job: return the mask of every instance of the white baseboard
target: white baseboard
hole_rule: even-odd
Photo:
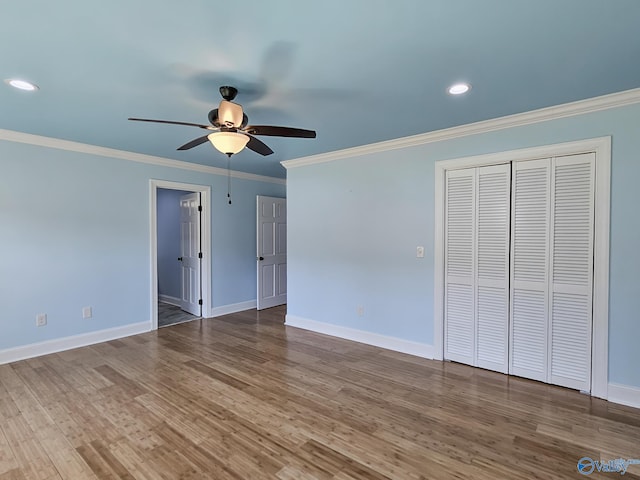
[[[256,309],[257,305],[256,299],[248,301],[216,307],[212,307],[209,318],[211,318],[229,314],[251,309]]]
[[[3,350],[0,350],[0,364],[8,363],[54,353],[121,338],[147,332],[152,330],[152,322],[148,321],[133,324],[66,337],[22,346]]]
[[[631,386],[609,383],[608,388],[608,401],[637,408],[640,408],[640,388]]]
[[[181,303],[181,302],[180,298],[162,294],[158,294],[158,300],[161,302],[180,307]]]
[[[319,333],[354,341],[387,349],[429,359],[434,359],[434,349],[432,345],[406,340],[342,326],[335,325],[308,319],[292,315],[286,315],[285,325],[304,329]]]

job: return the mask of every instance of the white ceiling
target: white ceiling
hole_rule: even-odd
[[[241,91],[235,101],[243,105],[251,123],[291,126],[317,130],[317,140],[261,137],[276,153],[266,158],[246,149],[232,159],[233,169],[273,176],[285,177],[280,161],[421,133],[624,90],[640,87],[640,0],[325,0],[317,3],[289,0],[247,0],[235,3],[206,0],[179,2],[139,0],[97,2],[81,0],[3,2],[0,11],[0,80],[18,77],[33,81],[41,87],[36,93],[22,92],[0,83],[0,128],[216,166],[226,167],[226,158],[207,144],[179,153],[175,148],[204,133],[192,127],[129,122],[128,116],[207,123],[207,113],[219,103],[218,86],[231,83]],[[447,86],[462,79],[474,86],[466,96],[453,97],[446,93]]]

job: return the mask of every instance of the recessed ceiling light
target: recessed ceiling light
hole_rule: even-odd
[[[465,93],[469,91],[471,87],[469,84],[465,83],[456,83],[448,88],[447,90],[449,94],[454,95],[460,95]]]
[[[40,88],[36,85],[28,81],[17,79],[8,79],[4,81],[9,85],[15,88],[27,91],[34,91]]]

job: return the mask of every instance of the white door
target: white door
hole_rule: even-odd
[[[548,281],[550,202],[550,159],[515,162],[513,170],[511,269],[511,317],[510,370],[511,374],[546,382],[548,365],[547,357],[548,345]]]
[[[286,250],[286,199],[262,196],[257,196],[257,309],[259,310],[285,304],[287,295]]]
[[[509,247],[510,225],[511,164],[477,168],[477,193],[476,256],[477,260],[476,279],[477,336],[476,341],[476,366],[504,373],[508,373],[509,307]]]
[[[447,172],[446,181],[445,224],[445,331],[444,358],[475,366],[475,341],[476,333],[475,310],[475,246],[476,187],[475,176],[476,168],[472,168]]]
[[[475,168],[446,172],[445,227],[445,358],[467,364],[506,373],[508,369],[509,269],[509,247],[510,164]]]
[[[591,363],[593,252],[595,154],[591,153],[515,163],[514,167],[512,229],[511,354],[510,373],[583,391],[590,391]]]
[[[181,255],[178,259],[181,263],[181,276],[182,284],[181,309],[194,315],[201,316],[201,263],[202,259],[201,246],[200,217],[202,208],[200,198],[200,193],[196,192],[182,196],[180,202],[181,219],[180,223],[181,239]]]
[[[554,158],[552,170],[552,193],[550,263],[550,342],[548,382],[589,392],[591,388],[593,258],[594,207],[595,187],[595,153]]]
[[[444,358],[472,365],[585,391],[590,391],[591,359],[595,154],[583,154],[514,163],[512,180],[509,165],[471,168],[447,172],[445,204],[445,329]]]

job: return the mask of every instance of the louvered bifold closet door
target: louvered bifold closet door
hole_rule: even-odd
[[[445,359],[507,373],[508,369],[509,270],[510,164],[447,172],[445,223]]]
[[[476,307],[477,322],[476,365],[483,368],[494,370],[504,373],[508,373],[509,291],[509,258],[511,168],[510,164],[477,168],[477,178],[476,255],[477,259],[476,282]]]
[[[475,168],[447,172],[446,177],[445,220],[445,332],[444,358],[450,360],[473,365],[475,356],[475,302],[474,298],[475,274],[475,257],[474,253],[475,235]]]
[[[516,162],[513,169],[512,224],[511,309],[510,373],[542,381],[585,391],[590,391],[591,364],[593,253],[595,155],[591,153],[531,161]]]
[[[590,392],[591,364],[593,255],[595,153],[554,158],[552,165],[551,220],[550,317],[549,382],[555,384]]]
[[[549,259],[550,179],[551,168],[550,159],[514,162],[512,175],[511,244],[511,288],[510,308],[511,312],[509,370],[511,374],[547,382],[548,359],[548,300]]]

